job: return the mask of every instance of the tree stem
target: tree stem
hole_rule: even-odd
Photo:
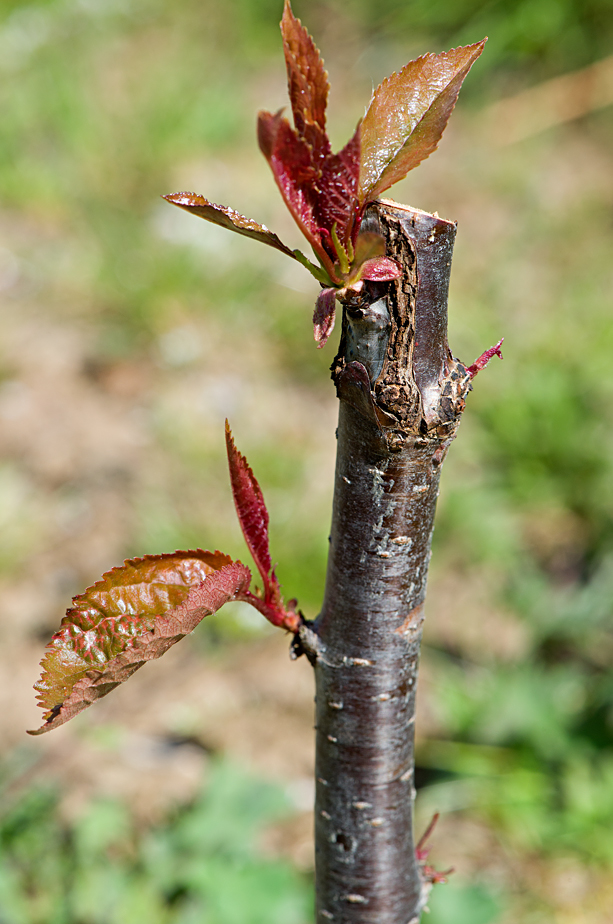
[[[318,924],[407,924],[418,921],[428,890],[415,857],[412,827],[414,784],[413,736],[417,674],[432,531],[441,466],[457,428],[471,377],[464,366],[452,357],[447,344],[447,297],[455,223],[386,201],[375,203],[363,221],[369,230],[378,230],[386,237],[387,253],[402,265],[403,277],[391,283],[368,285],[360,298],[345,303],[340,351],[332,367],[340,403],[334,501],[325,597],[321,613],[315,624],[317,643],[313,658],[316,673],[317,729],[316,784],[316,879]]]

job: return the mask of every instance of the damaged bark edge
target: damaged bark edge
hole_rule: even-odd
[[[340,349],[332,368],[340,403],[333,517],[324,603],[308,645],[316,672],[317,732],[316,781],[316,883],[318,924],[409,924],[418,920],[429,890],[415,858],[412,828],[414,789],[413,729],[416,685],[430,547],[441,466],[458,426],[471,377],[465,367],[451,356],[447,342],[447,298],[455,224],[386,200],[374,204],[364,219],[367,230],[378,230],[387,240],[387,254],[402,264],[402,278],[386,284],[368,284],[359,298],[345,304]]]

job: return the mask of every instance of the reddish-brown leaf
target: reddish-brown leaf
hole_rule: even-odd
[[[376,89],[363,121],[359,186],[359,200],[361,205],[373,200],[385,190],[401,179],[436,149],[454,106],[463,81],[474,62],[482,52],[486,39],[480,42],[436,55],[428,54],[410,62],[397,73],[392,74]]]
[[[361,136],[361,127],[359,124],[353,136],[340,152],[336,154],[329,153],[321,162],[321,172],[317,184],[319,192],[314,203],[314,214],[319,226],[330,235],[334,226],[341,242],[346,246],[349,241],[354,242],[359,226],[358,204],[357,199]]]
[[[158,658],[177,642],[192,631],[204,617],[215,612],[225,603],[247,593],[251,577],[249,569],[220,552],[198,550],[133,559],[105,574],[101,580],[75,599],[47,648],[41,664],[42,676],[35,686],[41,706],[47,710],[43,726],[30,734],[40,734],[61,725],[112,690],[148,661]]]
[[[236,509],[243,536],[262,579],[264,587],[264,594],[254,594],[249,591],[242,592],[237,598],[249,603],[261,612],[273,625],[282,627],[292,632],[298,632],[303,617],[295,610],[296,600],[290,601],[286,606],[282,597],[279,583],[273,568],[269,548],[268,524],[269,517],[261,489],[246,459],[236,448],[228,422],[226,419],[226,442],[232,490]]]
[[[326,142],[325,127],[325,116],[329,89],[328,78],[320,54],[311,37],[300,21],[294,17],[289,0],[286,0],[281,25],[288,78],[288,88],[296,130],[300,136],[304,136],[307,123],[316,123],[321,129]]]
[[[360,278],[365,280],[382,282],[399,278],[402,273],[400,265],[392,258],[385,256],[380,256],[365,261],[360,268]]]
[[[186,192],[182,192],[163,196],[165,200],[189,212],[216,224],[269,245],[295,259],[295,255],[292,250],[283,243],[274,232],[230,208],[212,203],[203,197],[194,193]]]
[[[467,372],[473,377],[480,371],[486,367],[495,354],[501,359],[503,359],[501,348],[505,338],[501,338],[496,345],[488,349],[476,359],[474,363],[467,367]]]
[[[228,421],[226,421],[226,443],[232,490],[236,509],[243,536],[264,583],[265,601],[273,605],[280,601],[279,585],[273,570],[269,547],[268,525],[269,517],[261,489],[246,459],[236,448]]]
[[[338,154],[324,153],[323,131],[316,123],[309,123],[308,140],[299,136],[280,112],[273,114],[263,111],[258,116],[258,136],[260,147],[268,161],[285,202],[294,219],[333,281],[342,285],[342,279],[334,268],[336,256],[331,237],[333,227],[344,246],[351,239],[357,227],[357,184],[359,164],[359,127],[350,141]]]
[[[337,258],[332,238],[333,231],[346,249],[349,242],[354,243],[359,219],[357,204],[357,188],[359,172],[360,138],[359,126],[349,143],[337,154],[332,154],[325,128],[325,114],[329,86],[322,59],[308,32],[293,15],[290,3],[286,0],[281,26],[288,77],[288,86],[295,127],[291,127],[280,111],[274,115],[261,111],[258,121],[258,136],[260,147],[268,161],[287,207],[333,282],[339,285],[343,282],[341,271],[334,268]]]
[[[313,317],[314,333],[314,338],[319,349],[323,348],[332,332],[335,322],[336,298],[336,289],[332,288],[324,288],[320,293],[316,301]]]
[[[326,253],[322,251],[318,224],[315,218],[313,204],[316,197],[315,187],[316,173],[312,156],[312,150],[306,142],[300,138],[280,112],[273,114],[261,110],[258,116],[258,140],[262,152],[268,161],[280,191],[288,209],[299,227],[328,271],[332,269],[332,262]]]

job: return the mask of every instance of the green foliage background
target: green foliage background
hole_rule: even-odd
[[[433,555],[433,609],[444,606],[436,588],[453,579],[475,589],[520,633],[520,645],[472,644],[458,631],[431,627],[424,656],[439,730],[420,742],[421,815],[434,808],[479,818],[527,864],[571,856],[593,871],[613,869],[613,684],[611,679],[613,563],[612,211],[610,107],[507,147],[493,145],[481,131],[486,112],[499,97],[603,58],[611,49],[613,14],[606,0],[436,0],[339,0],[294,4],[323,50],[332,77],[332,137],[338,145],[347,137],[376,82],[414,55],[491,36],[440,151],[392,195],[461,220],[452,284],[451,343],[467,361],[505,334],[505,361],[480,375],[444,477]],[[256,375],[255,352],[265,375],[273,374],[315,408],[329,399],[329,353],[315,351],[308,324],[314,292],[283,285],[282,257],[173,213],[157,197],[185,186],[233,206],[298,243],[254,142],[254,110],[284,104],[278,0],[174,0],[49,0],[0,3],[0,198],[3,220],[16,228],[16,249],[50,314],[95,331],[93,364],[152,360],[158,364],[163,388],[175,370],[208,362],[208,354],[192,355],[181,331],[187,322],[209,333],[212,352],[222,340],[250,350],[249,376]],[[273,795],[254,816],[203,818],[210,860],[193,881],[185,871],[200,845],[190,840],[191,826],[229,784],[218,774],[213,791],[158,831],[136,836],[123,807],[96,807],[72,830],[54,820],[52,795],[39,794],[3,811],[3,850],[12,857],[0,875],[1,924],[193,921],[206,893],[206,924],[290,924],[309,919],[305,882],[284,863],[261,864],[247,847],[249,831],[275,813]],[[161,398],[153,428],[173,460],[167,477],[135,488],[135,526],[126,539],[125,555],[199,544],[243,554],[226,506],[207,500],[224,480],[221,443],[193,409],[168,407]],[[310,500],[310,459],[300,438],[277,445],[270,411],[261,405],[245,441],[236,433],[270,499],[273,545],[283,552],[278,573],[309,616],[316,613],[324,577],[329,493]],[[519,907],[525,921],[552,920],[552,909],[486,879],[434,892],[430,924],[486,924]],[[16,567],[30,538],[17,521],[0,542],[3,570]],[[247,799],[256,783],[237,774],[230,805]],[[97,892],[123,896],[101,918]],[[73,890],[57,890],[70,869]],[[87,875],[77,876],[87,854]]]

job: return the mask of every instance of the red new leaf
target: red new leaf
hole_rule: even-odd
[[[280,602],[279,585],[273,570],[269,547],[268,525],[269,517],[261,489],[246,459],[236,448],[228,422],[226,420],[226,442],[231,483],[236,510],[243,535],[264,584],[265,601],[272,604]]]
[[[501,359],[503,359],[501,348],[505,338],[501,338],[496,345],[488,349],[476,359],[474,363],[467,367],[467,372],[473,377],[480,371],[486,367],[495,354]]]
[[[354,134],[347,144],[336,154],[328,154],[321,165],[320,193],[316,200],[315,213],[321,226],[330,234],[336,225],[336,233],[343,244],[354,243],[361,217],[358,208],[357,196],[361,137],[361,127],[359,124]]]
[[[304,135],[308,123],[317,124],[321,129],[326,142],[325,127],[327,100],[329,89],[328,78],[320,54],[311,37],[300,21],[293,16],[289,0],[286,0],[281,25],[282,37],[288,77],[288,88],[296,129],[300,135]]]
[[[258,141],[261,150],[268,162],[287,207],[298,226],[329,273],[333,271],[333,261],[321,247],[319,226],[314,214],[314,205],[316,197],[315,185],[317,178],[317,171],[313,162],[313,151],[306,141],[297,134],[280,112],[273,114],[262,110],[258,115]]]
[[[357,204],[357,189],[360,141],[359,127],[350,142],[337,154],[332,154],[325,128],[325,113],[328,91],[328,80],[319,52],[308,32],[292,14],[290,3],[286,0],[281,26],[288,76],[289,91],[295,130],[279,112],[274,115],[264,111],[258,115],[258,137],[261,150],[269,163],[278,186],[289,210],[333,282],[339,285],[343,284],[343,270],[337,265],[338,255],[332,239],[334,233],[347,254],[354,241],[359,219]]]
[[[319,349],[323,348],[332,332],[335,322],[336,298],[336,289],[329,287],[323,289],[317,298],[313,316],[314,334],[314,338]]]
[[[187,192],[164,197],[169,201],[208,220],[268,244],[299,261],[326,288],[349,289],[360,286],[362,280],[383,282],[398,278],[399,266],[380,249],[366,254],[359,230],[366,206],[405,175],[436,149],[468,71],[483,49],[485,41],[436,55],[430,54],[410,62],[376,89],[365,117],[344,149],[333,154],[326,130],[326,113],[329,85],[321,55],[307,30],[292,12],[289,0],[285,0],[281,26],[294,128],[281,113],[260,112],[258,116],[258,141],[290,213],[315,252],[320,265],[316,266],[297,250],[291,251],[270,230],[229,209]],[[316,341],[322,347],[333,328],[335,305],[329,292],[318,298],[314,319]]]
[[[399,278],[402,273],[400,265],[394,259],[384,256],[380,256],[368,260],[363,263],[360,269],[360,278],[370,281],[375,281],[379,282],[388,281]]]
[[[292,250],[283,243],[274,232],[230,208],[212,203],[203,197],[194,193],[185,192],[162,196],[165,200],[189,212],[216,224],[269,245],[288,256],[296,258]]]
[[[44,726],[30,734],[40,734],[63,724],[124,681],[147,662],[158,658],[197,626],[204,617],[217,611],[225,602],[247,595],[251,576],[249,569],[220,552],[197,550],[147,557],[129,561],[105,574],[101,580],[73,600],[73,604],[47,648],[41,664],[42,676],[35,686],[41,706],[46,709]]]
[[[243,591],[238,598],[249,603],[261,612],[272,624],[294,632],[298,631],[302,620],[300,614],[295,611],[296,600],[290,601],[286,606],[281,595],[279,583],[273,568],[269,548],[268,526],[269,517],[261,489],[246,459],[236,448],[229,425],[226,419],[226,442],[232,490],[236,509],[243,536],[262,579],[264,587],[263,595],[254,594],[249,591]]]
[[[454,106],[463,81],[474,62],[482,52],[486,39],[478,43],[439,54],[428,54],[410,62],[397,73],[392,74],[376,89],[362,124],[362,134],[359,188],[360,206],[374,200],[385,190],[401,179],[436,149]]]
[[[280,191],[290,212],[332,280],[341,285],[343,280],[336,265],[337,257],[332,241],[333,229],[344,246],[350,243],[358,224],[357,191],[359,144],[359,128],[347,145],[337,154],[328,153],[316,156],[312,137],[318,138],[319,150],[324,149],[319,126],[311,124],[310,139],[300,136],[280,113],[272,114],[262,110],[258,117],[258,138],[261,149],[268,161]]]

